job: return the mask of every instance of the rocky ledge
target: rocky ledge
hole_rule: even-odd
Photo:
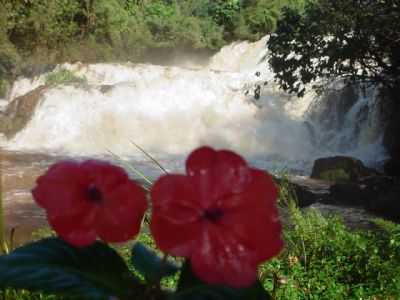
[[[333,214],[341,216],[346,224],[353,228],[370,228],[372,225],[371,219],[379,217],[400,223],[400,178],[395,176],[389,176],[364,166],[361,161],[350,157],[337,156],[315,160],[311,178],[294,176],[288,178],[288,186],[296,195],[298,206],[302,208],[312,208],[320,210],[324,214],[332,215]],[[283,179],[277,179],[278,183]]]

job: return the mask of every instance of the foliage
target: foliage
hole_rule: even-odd
[[[353,81],[380,83],[390,88],[398,86],[400,82],[400,31],[394,24],[400,23],[400,13],[398,1],[361,1],[341,0],[337,1],[322,0],[318,1],[309,1],[303,12],[295,9],[287,8],[283,9],[283,17],[279,20],[276,32],[271,37],[268,46],[271,54],[268,61],[276,73],[275,78],[284,90],[295,93],[302,97],[306,89],[305,85],[320,80],[340,77],[349,82]]]
[[[388,221],[376,220],[375,222],[380,229],[376,232],[353,232],[345,228],[341,220],[335,217],[324,217],[312,210],[305,213],[294,207],[295,195],[283,181],[280,194],[281,202],[290,206],[291,226],[286,226],[284,232],[287,248],[280,256],[265,264],[260,268],[262,281],[265,287],[274,295],[276,300],[300,299],[398,299],[400,295],[400,225]],[[8,290],[6,300],[39,300],[61,299],[60,297],[47,296],[28,292]],[[136,239],[152,249],[157,249],[154,241],[149,234],[143,233]],[[122,254],[125,260],[130,266],[130,246],[124,246],[117,250]],[[177,287],[179,276],[170,277],[169,282],[163,281],[163,286],[172,289]],[[37,238],[50,235],[47,229],[38,233]]]
[[[72,72],[66,69],[62,69],[52,72],[46,76],[45,81],[46,85],[56,85],[63,84],[78,83],[82,84],[87,83],[87,79],[84,77],[80,77],[76,75]]]
[[[136,294],[132,288],[139,286],[139,282],[135,283],[135,279],[119,255],[105,244],[97,242],[86,248],[75,248],[58,238],[46,238],[19,248],[7,255],[0,257],[0,287],[24,288],[33,291],[43,291],[48,293],[59,294],[74,297],[80,296],[86,299],[108,299],[108,295],[115,295],[124,299]]]
[[[20,62],[20,57],[15,47],[9,40],[7,33],[8,28],[7,17],[7,6],[5,6],[4,9],[0,10],[0,98],[5,97],[7,86],[7,81],[13,77],[17,70],[17,67]],[[0,1],[0,5],[2,4]]]
[[[80,61],[88,62],[124,60],[142,60],[151,49],[167,49],[177,48],[188,50],[206,49],[216,50],[232,40],[241,39],[258,39],[264,35],[273,31],[281,10],[286,5],[300,10],[305,0],[256,0],[252,1],[226,0],[152,0],[144,1],[122,0],[55,0],[49,2],[45,0],[0,0],[1,9],[0,14],[0,79],[14,77],[21,74],[22,70],[33,64],[43,64]]]
[[[23,51],[33,52],[62,46],[66,43],[79,32],[79,25],[75,20],[76,14],[79,10],[79,1],[59,0],[49,2],[44,0],[32,1],[22,1],[24,0],[11,1],[1,0],[4,4],[10,7],[7,17],[8,28],[8,33],[10,40],[15,45]]]
[[[281,256],[265,264],[262,268],[262,272],[265,272],[265,286],[272,290],[277,299],[398,299],[400,294],[400,225],[381,220],[375,221],[381,229],[373,232],[354,232],[346,228],[340,218],[332,216],[325,217],[315,210],[311,209],[303,212],[295,206],[295,194],[283,183],[281,191],[281,202],[288,204],[290,222],[284,231],[285,249]]]

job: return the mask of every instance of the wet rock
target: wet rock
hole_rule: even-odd
[[[325,207],[340,207],[339,211],[348,212],[353,210],[363,212],[364,216],[370,216],[371,218],[380,217],[391,220],[396,222],[400,222],[400,178],[381,175],[360,178],[353,182],[342,182],[336,183],[299,176],[294,176],[284,179],[275,178],[276,183],[286,185],[286,188],[293,192],[296,198],[298,206],[302,208],[318,206]]]
[[[370,176],[351,183],[337,183],[332,185],[329,190],[329,196],[324,198],[321,202],[325,204],[362,208],[380,217],[398,222],[400,222],[400,179],[398,178],[386,176]]]
[[[365,187],[357,183],[336,183],[331,186],[329,192],[330,192],[329,197],[326,197],[322,202],[326,204],[337,205],[343,205],[357,207],[361,207],[365,206],[364,192],[363,189]]]
[[[7,138],[11,138],[18,132],[25,127],[31,118],[40,99],[46,89],[46,86],[40,86],[34,90],[22,96],[16,98],[8,104],[4,112],[0,112],[0,133],[3,133]]]
[[[380,216],[400,223],[400,178],[391,177],[387,176],[377,176],[375,177],[366,178],[360,181],[360,186],[363,186],[363,195],[365,203],[365,208],[370,211],[375,213]]]
[[[399,136],[400,128],[400,120],[399,116],[400,110],[400,86],[396,89],[391,90],[383,92],[383,97],[385,97],[385,105],[387,108],[388,113],[387,120],[387,125],[384,130],[383,141],[383,145],[386,149],[391,158],[400,163],[400,134]]]
[[[397,177],[400,177],[400,159],[398,160],[391,158],[384,163],[383,167],[385,175]]]
[[[325,201],[325,198],[329,197],[329,190],[331,183],[325,181],[312,179],[307,177],[299,176],[292,176],[285,179],[275,178],[275,180],[278,184],[282,184],[286,185],[288,189],[294,193],[296,198],[297,204],[300,207],[306,207],[312,205],[313,203]]]
[[[104,85],[106,84],[100,86],[100,92],[103,94],[105,94],[111,91],[115,86],[113,85]]]
[[[377,171],[367,167],[359,160],[351,157],[343,156],[333,156],[335,157],[318,158],[314,163],[312,170],[311,178],[325,180],[335,182],[354,182],[361,178],[365,177],[379,174]]]
[[[386,128],[384,133],[383,144],[391,157],[392,158],[398,161],[400,160],[400,140],[399,136],[400,128],[400,121],[398,120],[390,120],[388,125]],[[397,114],[397,118],[399,117]]]

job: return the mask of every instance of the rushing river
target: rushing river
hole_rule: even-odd
[[[265,38],[256,43],[240,42],[225,47],[204,65],[191,64],[190,60],[174,66],[124,63],[114,64],[66,64],[57,66],[56,70],[67,69],[87,80],[87,84],[75,84],[61,85],[45,88],[25,127],[7,140],[4,136],[1,141],[2,152],[1,156],[3,188],[8,226],[19,227],[21,231],[44,224],[43,216],[33,204],[30,194],[35,178],[57,159],[91,157],[110,159],[135,168],[154,180],[160,172],[138,149],[134,144],[140,145],[171,171],[181,171],[185,158],[193,148],[206,144],[219,148],[232,149],[242,154],[255,166],[277,172],[283,171],[298,174],[308,174],[314,160],[319,157],[338,154],[355,156],[372,165],[380,162],[385,156],[381,143],[379,110],[375,107],[377,92],[373,87],[363,91],[354,87],[349,96],[335,90],[340,84],[332,84],[332,92],[324,96],[309,93],[301,99],[284,93],[272,82],[273,74],[263,59],[267,55]],[[16,81],[8,98],[0,101],[4,112],[12,100],[34,90],[45,83],[46,73],[34,78],[21,78]],[[136,176],[134,170],[130,169],[131,176]]]

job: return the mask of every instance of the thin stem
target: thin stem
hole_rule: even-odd
[[[137,144],[135,142],[131,141],[130,142],[145,155],[154,163],[166,174],[168,174],[168,171],[149,153]]]
[[[5,231],[4,214],[3,207],[2,188],[2,149],[0,149],[0,252],[3,253],[8,253],[8,249],[5,237]]]
[[[124,167],[128,168],[130,170],[140,177],[147,183],[151,186],[153,183],[151,180],[140,171],[134,167],[129,164],[123,162],[121,158],[110,150],[107,149],[107,152],[113,156],[116,159],[123,163]],[[147,190],[150,190],[146,187],[143,187]]]

